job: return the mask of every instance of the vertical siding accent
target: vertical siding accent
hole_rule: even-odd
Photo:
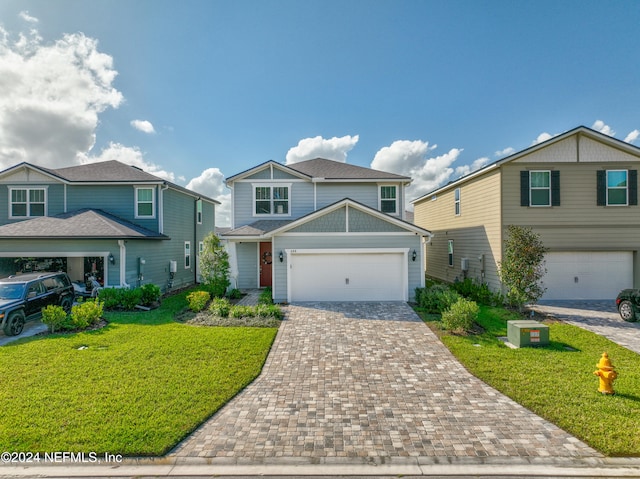
[[[551,170],[551,206],[560,206],[560,171],[556,170]]]
[[[597,206],[606,206],[606,170],[597,170]]]
[[[520,206],[529,206],[529,171],[522,170],[524,171],[520,171]]]
[[[637,181],[637,170],[629,170],[628,175],[629,173],[629,205],[638,205],[638,197],[637,192],[638,194]]]

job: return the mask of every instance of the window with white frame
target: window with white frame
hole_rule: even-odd
[[[154,187],[137,187],[135,190],[136,202],[135,218],[151,218],[155,217],[155,204]]]
[[[260,185],[254,187],[254,215],[275,215],[290,216],[290,201],[289,196],[290,185]]]
[[[10,218],[15,218],[38,217],[46,215],[46,188],[10,188],[9,192],[10,214]]]
[[[200,198],[198,201],[197,199],[196,206],[197,211],[196,214],[196,218],[197,224],[202,224],[202,215],[203,217],[202,208],[202,201]]]
[[[380,185],[380,211],[389,214],[398,214],[397,186],[393,185]]]
[[[448,266],[453,267],[454,244],[454,240],[448,240]]]
[[[530,186],[529,190],[530,196],[530,206],[551,206],[551,171],[529,171],[530,179]]]
[[[628,170],[606,170],[606,184],[607,190],[606,197],[608,206],[618,206],[622,205],[624,206],[628,205],[628,182],[627,180]]]
[[[185,241],[184,244],[184,261],[185,269],[189,269],[191,266],[191,242],[189,241]]]
[[[455,216],[459,216],[461,213],[461,205],[460,201],[461,199],[461,195],[460,188],[456,188],[454,192],[454,208]]]

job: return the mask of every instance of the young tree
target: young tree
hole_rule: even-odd
[[[230,283],[229,278],[230,263],[228,254],[225,249],[221,244],[219,237],[212,232],[203,240],[203,250],[200,256],[200,272],[205,286],[214,297],[223,297]]]
[[[546,290],[541,284],[541,280],[547,271],[544,265],[544,257],[546,250],[538,234],[534,233],[531,228],[511,225],[507,229],[508,236],[505,241],[505,245],[503,261],[499,262],[499,272],[502,283],[508,288],[507,297],[511,304],[521,310],[525,303],[536,303]]]

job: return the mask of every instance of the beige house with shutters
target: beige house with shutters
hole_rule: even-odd
[[[613,300],[621,289],[640,286],[640,208],[638,204],[637,171],[640,167],[640,148],[582,126],[500,160],[414,200],[416,225],[429,229],[434,235],[425,248],[426,276],[450,282],[468,277],[488,284],[494,291],[502,288],[498,272],[507,225],[529,226],[539,235],[548,251],[546,258],[547,273],[543,281],[547,290],[542,299],[600,299]]]

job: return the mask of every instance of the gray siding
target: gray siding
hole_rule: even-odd
[[[258,288],[258,243],[248,243],[244,242],[236,244],[236,252],[238,267],[238,289],[253,289]]]
[[[21,183],[15,183],[0,184],[0,224],[5,224],[18,221],[22,221],[22,219],[14,220],[9,220],[9,206],[10,202],[9,193],[9,189],[13,187],[37,188],[39,187],[46,188],[47,192],[47,210],[46,214],[50,216],[62,213],[64,212],[64,185],[57,183]]]
[[[317,210],[346,198],[357,201],[378,210],[378,186],[374,183],[317,183],[316,200],[317,198]]]
[[[299,181],[291,183],[289,204],[291,216],[270,216],[266,215],[254,216],[253,189],[252,183],[246,182],[238,182],[234,184],[233,202],[234,220],[234,228],[249,224],[261,219],[280,219],[285,218],[296,219],[314,211],[314,199],[313,184]]]
[[[291,233],[314,232],[346,232],[346,208],[343,207],[335,211],[326,214],[314,220],[310,221],[290,230]]]
[[[409,248],[408,268],[409,282],[409,300],[414,299],[415,288],[420,287],[423,283],[421,263],[421,237],[411,234],[404,236],[378,236],[374,234],[365,236],[354,236],[346,235],[334,236],[326,233],[326,235],[308,236],[301,237],[297,236],[286,236],[274,238],[274,257],[278,256],[280,251],[287,249],[292,249],[367,248]],[[274,260],[274,283],[273,287],[274,301],[284,303],[287,299],[287,284],[288,262],[287,256],[285,253],[283,263]],[[411,260],[411,252],[415,249],[418,256],[415,262]]]
[[[349,208],[349,232],[403,232],[407,230],[397,225],[391,223],[380,218],[375,217],[369,214],[354,208]]]

